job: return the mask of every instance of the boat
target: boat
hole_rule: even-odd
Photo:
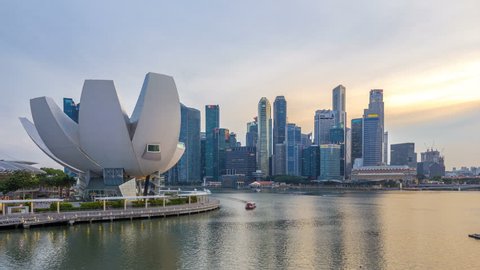
[[[468,236],[475,239],[480,240],[480,234],[469,234]]]
[[[261,192],[261,189],[257,188],[256,187],[255,192]]]
[[[255,202],[247,202],[245,208],[247,210],[252,210],[256,208],[256,206]]]

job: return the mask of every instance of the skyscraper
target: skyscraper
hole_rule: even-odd
[[[270,103],[266,97],[262,97],[258,104],[258,129],[257,154],[257,168],[262,171],[263,175],[269,175],[269,168],[270,158],[272,154],[272,126],[271,111],[271,107]]]
[[[206,140],[205,149],[205,176],[208,178],[213,178],[215,174],[214,169],[214,159],[215,147],[214,134],[215,130],[219,128],[219,105],[205,105],[205,112],[206,117],[205,126]]]
[[[341,180],[340,169],[340,164],[339,162],[341,149],[340,145],[332,144],[325,144],[320,146],[320,180]]]
[[[364,117],[363,122],[363,151],[362,155],[363,159],[363,166],[382,166],[382,148],[383,144],[382,140],[383,136],[383,132],[381,128],[381,122],[380,118],[378,114],[369,114]]]
[[[335,113],[331,110],[317,110],[315,114],[314,131],[314,144],[320,145],[323,144],[327,144],[331,143],[330,140],[330,129],[335,126]]]
[[[186,183],[199,182],[201,179],[201,153],[200,130],[200,111],[196,109],[188,107],[181,103],[181,124],[179,141],[185,143],[185,151],[182,157],[176,165],[168,171],[169,181],[175,183]]]
[[[205,132],[201,132],[200,135],[201,153],[201,166],[200,164],[201,172],[201,179],[203,180],[206,175],[206,166],[205,162],[206,152],[206,134]]]
[[[335,115],[335,126],[340,127],[346,127],[346,101],[345,103],[346,95],[346,89],[343,85],[339,85],[333,89],[332,92],[332,105],[333,111]]]
[[[386,165],[388,164],[388,131],[385,131],[383,137],[383,158],[383,164]]]
[[[214,130],[214,150],[213,161],[214,159],[213,166],[213,179],[218,182],[220,176],[226,174],[225,160],[225,155],[226,149],[230,148],[230,133],[228,129],[222,128],[218,128]]]
[[[375,114],[379,117],[379,127],[382,134],[380,138],[381,144],[381,155],[380,159],[385,165],[386,157],[384,157],[385,148],[389,149],[385,145],[384,134],[385,130],[384,121],[384,110],[383,93],[383,89],[373,89],[370,91],[369,104],[368,109],[365,109],[364,116]]]
[[[275,145],[275,154],[273,157],[273,167],[274,167],[273,171],[273,175],[285,175],[286,173],[286,162],[287,164],[286,157],[286,142],[278,144]]]
[[[286,173],[289,175],[301,176],[301,152],[302,148],[301,133],[301,128],[292,123],[287,123],[287,135],[286,139],[287,143],[286,150],[286,157],[287,155],[286,162],[287,160],[286,169]]]
[[[255,117],[253,122],[248,122],[247,125],[246,142],[246,146],[249,147],[256,147],[258,138],[258,130],[257,117]]]
[[[412,168],[417,168],[417,155],[415,152],[415,144],[413,143],[403,143],[399,144],[392,144],[391,147],[391,160],[390,165],[398,166],[405,165],[406,165]]]
[[[277,96],[274,102],[273,107],[273,115],[274,113],[273,122],[273,145],[279,144],[284,142],[286,137],[287,119],[287,103],[284,96]],[[272,153],[275,154],[275,148]]]
[[[318,145],[310,145],[310,146],[303,149],[302,154],[302,176],[308,177],[311,180],[316,180],[320,174],[320,149]]]
[[[363,144],[363,119],[361,118],[351,119],[351,157],[352,163],[354,163],[356,158],[357,159],[361,159],[362,158]]]
[[[246,179],[250,181],[254,179],[254,173],[256,170],[256,151],[255,147],[235,147],[226,149],[225,164],[226,174],[234,175],[237,174],[241,174],[245,175]]]

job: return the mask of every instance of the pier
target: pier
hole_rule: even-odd
[[[165,206],[142,208],[113,209],[82,211],[56,212],[40,213],[15,214],[0,216],[0,229],[17,228],[22,228],[27,229],[32,227],[50,225],[73,225],[77,223],[106,222],[104,221],[127,220],[153,218],[161,218],[173,216],[189,215],[216,210],[220,208],[220,201],[213,199],[209,199],[202,202],[179,205]]]

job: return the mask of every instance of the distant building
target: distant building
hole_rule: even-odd
[[[357,159],[361,159],[362,157],[363,147],[363,119],[361,118],[351,119],[351,157],[352,163],[354,163],[356,158]]]
[[[404,183],[409,183],[415,181],[417,173],[415,168],[411,168],[407,166],[366,166],[364,167],[354,168],[351,175],[352,181],[401,181]]]
[[[386,165],[388,164],[388,132],[384,132],[383,141],[383,159],[383,164]]]
[[[444,158],[438,150],[428,149],[426,152],[421,153],[421,162],[417,164],[417,172],[420,176],[424,176],[428,178],[441,177],[445,176],[445,171]]]
[[[320,146],[320,180],[342,180],[340,172],[340,155],[341,149],[340,145],[332,144],[324,144]]]
[[[78,123],[78,119],[79,115],[80,104],[75,104],[75,103],[72,98],[63,98],[63,110],[66,115],[71,119],[77,123]]]
[[[413,143],[402,143],[400,144],[392,144],[391,147],[390,159],[391,157],[390,165],[397,166],[401,166],[405,165],[410,167],[411,168],[417,168],[417,153],[415,153],[415,144]]]
[[[215,143],[214,134],[216,129],[218,129],[220,124],[219,105],[205,105],[205,115],[206,119],[205,124],[206,142],[205,147],[205,176],[211,180],[215,175],[215,167],[219,165],[214,164],[215,160]],[[218,173],[216,176],[218,177]]]
[[[185,144],[185,151],[182,157],[176,165],[170,169],[168,174],[169,176],[168,181],[171,183],[192,183],[201,181],[201,160],[200,121],[200,111],[196,109],[188,107],[182,104],[181,105],[181,121],[180,136],[179,140]]]
[[[312,133],[307,133],[309,134],[301,134],[301,143],[304,148],[311,146],[313,144],[312,139]]]
[[[385,126],[384,122],[385,116],[384,112],[383,89],[374,89],[370,91],[370,95],[368,109],[365,109],[364,114],[364,118],[368,117],[368,115],[377,115],[378,119],[378,126],[380,134],[381,134],[379,138],[381,147],[380,152],[380,164],[386,164],[386,159],[383,157],[384,155],[385,148],[388,149],[388,146],[385,145],[386,142],[384,140]],[[365,166],[369,166],[365,162],[365,156],[364,161]],[[365,138],[364,141],[365,143]]]
[[[272,127],[271,108],[270,103],[266,97],[262,97],[258,104],[258,138],[256,150],[257,150],[257,169],[261,170],[264,175],[268,176],[270,172],[270,158],[272,154]]]
[[[346,151],[345,146],[346,148],[345,128],[341,127],[335,127],[331,129],[330,130],[330,141],[332,144],[336,144],[340,146],[340,157],[339,161],[340,165],[340,174],[344,180],[345,177],[346,161]]]
[[[364,117],[363,122],[363,151],[362,155],[363,159],[363,166],[378,166],[382,165],[383,138],[383,132],[381,126],[381,120],[379,114],[369,114]]]
[[[200,135],[201,153],[201,175],[201,179],[203,180],[206,175],[206,166],[205,162],[206,150],[206,134],[205,132],[201,132]]]
[[[287,165],[286,156],[286,143],[275,144],[275,153],[273,156],[273,175],[286,175],[286,163]]]
[[[312,145],[303,149],[302,158],[302,176],[308,177],[311,180],[317,180],[320,174],[320,147],[317,145]]]
[[[301,127],[297,126],[292,123],[287,123],[287,134],[286,141],[287,139],[286,154],[286,161],[287,159],[286,171],[287,175],[301,176],[301,152],[302,148],[301,139]]]
[[[335,126],[335,113],[331,110],[317,110],[315,114],[314,121],[314,144],[320,145],[323,144],[331,144],[330,137],[330,129]]]
[[[333,111],[335,115],[335,126],[337,127],[341,127],[345,128],[346,126],[346,89],[343,85],[339,85],[333,89],[332,92],[332,105]]]
[[[256,147],[233,147],[225,150],[225,175],[244,175],[247,181],[251,181],[255,180],[256,162]]]
[[[251,147],[256,147],[258,138],[258,130],[257,117],[255,117],[253,122],[248,122],[247,125],[246,142],[246,146]]]
[[[225,159],[225,154],[227,149],[230,148],[230,133],[228,129],[222,128],[218,128],[214,130],[214,158],[213,163],[214,167],[213,174],[213,180],[218,181],[220,176],[226,174]]]
[[[273,107],[273,146],[280,144],[285,142],[287,125],[287,103],[284,96],[277,96],[274,102]],[[276,152],[274,147],[273,154],[277,153]]]

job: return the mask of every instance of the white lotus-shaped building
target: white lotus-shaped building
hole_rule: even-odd
[[[120,103],[112,80],[86,80],[83,87],[80,103],[81,105],[78,116],[78,124],[64,113],[62,109],[49,97],[40,97],[29,100],[34,123],[25,118],[19,119],[30,137],[41,150],[58,163],[83,176],[84,186],[88,186],[90,179],[103,179],[103,183],[108,186],[120,185],[126,180],[133,178],[142,178],[155,173],[162,173],[174,166],[181,157],[185,149],[183,144],[178,142],[180,129],[180,104],[178,94],[173,77],[149,72],[145,78],[141,92],[131,117],[126,114]]]

